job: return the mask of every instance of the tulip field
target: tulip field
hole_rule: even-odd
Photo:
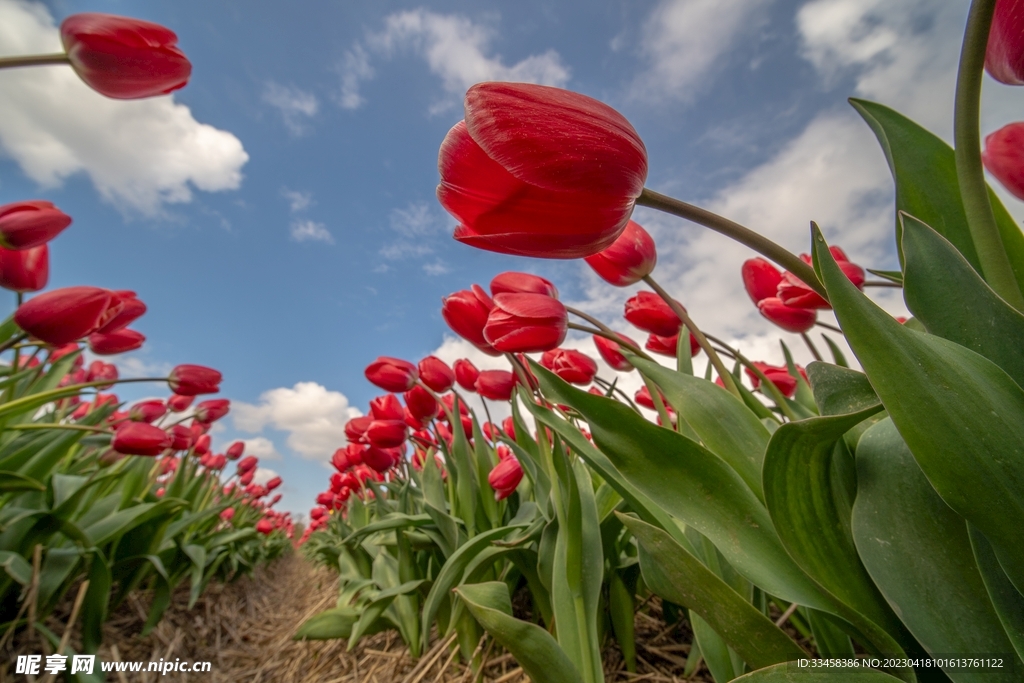
[[[48,243],[72,221],[50,202],[31,200],[0,206],[0,285],[16,294],[17,306],[0,328],[0,631],[4,642],[33,637],[58,654],[99,652],[107,616],[133,594],[147,595],[146,634],[187,588],[187,610],[213,587],[291,560],[336,582],[283,635],[304,652],[339,652],[348,680],[579,683],[643,680],[1008,683],[1024,680],[1024,235],[985,178],[985,169],[1016,197],[1024,198],[1024,124],[1012,124],[981,141],[979,127],[983,73],[1008,86],[1024,84],[1024,1],[974,0],[966,24],[954,103],[954,146],[884,104],[856,98],[850,103],[876,137],[895,182],[894,235],[900,270],[883,270],[858,262],[810,221],[805,253],[796,254],[730,219],[647,188],[647,149],[633,126],[618,111],[581,93],[529,83],[482,82],[465,93],[465,116],[439,145],[437,200],[457,222],[453,238],[469,247],[516,256],[583,260],[608,287],[624,288],[622,324],[563,303],[557,284],[532,272],[507,271],[444,297],[439,313],[453,333],[505,367],[479,370],[471,359],[379,357],[365,368],[365,380],[383,392],[347,424],[304,528],[275,507],[281,478],[255,483],[257,462],[240,441],[214,454],[208,430],[230,410],[215,369],[182,363],[165,377],[124,380],[102,357],[138,349],[146,339],[129,327],[147,308],[132,291],[83,286],[48,290]],[[752,308],[778,328],[785,364],[767,364],[703,325],[656,279],[657,245],[632,215],[637,205],[691,222],[751,249],[741,271],[718,276],[742,280]],[[66,63],[90,86],[114,99],[146,97],[183,87],[192,69],[168,28],[92,13],[68,18],[61,29],[66,52],[0,66]],[[169,397],[126,404],[114,392],[120,382],[166,385]],[[896,319],[871,300],[877,288],[900,289],[910,317]],[[46,616],[71,604],[63,635],[46,627]],[[365,652],[392,658],[360,679]],[[814,361],[798,366],[789,346],[803,345]],[[643,385],[637,392],[620,388],[627,375]],[[832,310],[837,326],[818,317]]]

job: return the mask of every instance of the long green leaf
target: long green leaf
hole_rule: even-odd
[[[815,661],[810,659],[807,667],[803,668],[791,663],[781,664],[751,672],[734,680],[735,683],[891,683],[900,680],[883,672],[862,668],[849,668],[837,670],[825,670],[821,668],[811,668]]]
[[[1020,542],[1020,529],[1024,528],[1024,391],[1004,371],[983,356],[945,339],[907,329],[867,298],[845,277],[829,252],[820,231],[814,230],[815,260],[840,323],[869,380],[932,486],[949,506],[977,526],[991,542],[1007,574],[1019,591],[1024,587],[1024,546]]]
[[[348,639],[355,624],[359,619],[360,611],[352,607],[346,606],[326,610],[307,619],[299,628],[292,639],[299,640],[330,640],[342,638]]]
[[[976,562],[995,611],[999,618],[1006,634],[1016,650],[1018,658],[1024,660],[1024,595],[1017,591],[1005,575],[987,539],[972,525],[968,524],[968,530]]]

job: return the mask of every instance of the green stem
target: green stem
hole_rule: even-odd
[[[613,330],[603,325],[598,328],[592,328],[574,323],[569,322],[567,326],[571,329],[602,337],[614,342],[622,347],[643,358],[653,361],[654,359],[641,348],[632,344],[618,336]],[[571,313],[573,309],[569,309]]]
[[[11,425],[5,426],[5,429],[17,431],[26,430],[31,430],[60,429],[91,432],[96,433],[111,433],[101,428],[82,425],[55,423],[29,423],[27,424]]]
[[[747,246],[775,262],[795,275],[820,295],[827,300],[827,293],[811,267],[802,261],[799,257],[763,236],[735,222],[701,208],[645,188],[635,203],[680,217],[721,233]]]
[[[739,362],[758,377],[762,391],[767,390],[785,417],[792,421],[798,421],[800,418],[792,409],[788,404],[785,397],[777,387],[767,377],[763,371],[758,368],[737,349],[732,347],[721,339],[712,336],[709,338],[717,344],[730,351]]]
[[[960,192],[969,228],[983,276],[996,293],[1016,309],[1024,312],[1024,297],[1017,282],[1003,244],[990,201],[981,158],[980,119],[980,103],[986,50],[996,0],[973,0],[969,12],[962,46],[956,88],[954,118],[954,145],[957,175]]]
[[[801,333],[800,335],[810,351],[815,360],[822,361],[823,359],[820,354],[810,338],[806,333]]]
[[[20,56],[0,58],[0,69],[7,68],[47,65],[64,64],[70,64],[70,61],[66,53],[58,53],[56,54]]]
[[[711,363],[722,379],[726,389],[742,401],[742,397],[736,385],[732,375],[726,367],[704,333],[696,326],[683,307],[670,296],[651,276],[647,275],[643,279],[672,309],[682,322],[686,329],[697,339],[698,343],[707,355]]]

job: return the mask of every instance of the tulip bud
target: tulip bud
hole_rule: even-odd
[[[488,476],[488,482],[494,491],[496,501],[503,500],[513,493],[523,478],[523,472],[520,464],[514,456],[510,455],[498,463],[491,471]]]
[[[39,200],[30,200],[0,206],[0,247],[12,250],[25,250],[44,245],[70,225],[72,219],[54,206],[51,202]]]
[[[779,391],[787,397],[792,397],[795,392],[798,380],[789,374],[788,368],[779,366],[774,366],[759,362],[754,362],[753,365],[758,368]],[[749,368],[745,368],[746,373],[750,377],[753,388],[756,389],[760,386],[761,379]]]
[[[230,401],[226,399],[214,399],[201,402],[197,404],[194,415],[196,420],[208,424],[217,421],[229,413],[230,407]]]
[[[1008,85],[1024,85],[1024,9],[1018,0],[996,0],[988,41],[985,62],[985,69],[995,80]]]
[[[631,219],[622,232],[611,245],[600,252],[584,259],[587,264],[604,280],[614,286],[622,287],[634,284],[653,271],[658,260],[654,240],[645,229]]]
[[[403,392],[413,387],[418,377],[417,368],[409,362],[399,359],[382,356],[366,367],[365,377],[373,384],[386,391]]]
[[[516,440],[514,419],[511,416],[504,419],[502,423],[502,429],[510,439]]]
[[[678,344],[678,334],[668,337],[650,334],[645,345],[646,349],[659,354],[675,358],[677,356]],[[696,355],[700,350],[700,346],[695,336],[690,333],[689,343],[691,356]]]
[[[113,382],[117,380],[119,376],[116,366],[99,360],[91,362],[86,375],[87,382],[109,381],[111,383],[98,386],[99,389],[104,389],[113,386]]]
[[[135,292],[126,290],[118,290],[113,292],[110,314],[109,318],[96,332],[102,334],[109,334],[121,330],[144,314],[147,309],[146,305],[138,299]]]
[[[395,463],[394,453],[389,449],[382,448],[371,445],[363,452],[363,460],[368,466],[377,472],[384,472],[391,468]]]
[[[258,465],[258,459],[254,456],[248,456],[237,462],[237,472],[241,475],[254,471]]]
[[[498,351],[494,349],[484,336],[484,328],[488,321],[489,314],[494,305],[493,301],[479,285],[473,284],[471,290],[461,290],[443,298],[441,311],[443,319],[454,332],[474,345],[480,350],[490,355],[499,355]]]
[[[511,399],[516,383],[516,379],[512,372],[501,370],[485,370],[480,372],[475,385],[476,391],[484,398],[501,401],[507,401]]]
[[[596,348],[604,361],[613,369],[620,372],[633,370],[633,366],[622,353],[620,345],[600,335],[594,335],[593,340]],[[638,346],[632,339],[616,332],[616,336],[623,340],[623,341],[636,347]]]
[[[239,481],[240,485],[245,487],[249,486],[252,482],[256,471],[249,471],[239,476]]]
[[[816,322],[817,314],[814,309],[798,308],[785,305],[779,298],[774,297],[765,299],[758,303],[758,309],[763,316],[783,329],[796,333],[803,333],[812,328]]]
[[[554,349],[543,353],[540,364],[565,381],[574,384],[585,386],[591,383],[597,371],[597,363],[585,354],[569,349]]]
[[[635,326],[649,333],[664,336],[671,336],[677,334],[682,323],[670,306],[659,296],[652,292],[642,291],[626,301],[624,316],[626,320]]]
[[[235,511],[233,507],[229,507],[222,511],[219,516],[222,521],[227,522],[231,521],[235,515]]]
[[[454,366],[455,377],[460,387],[467,391],[475,391],[475,384],[480,371],[467,359],[460,359],[455,361]]]
[[[559,301],[548,296],[537,294],[499,294],[494,299],[495,306],[488,318],[484,331],[485,338],[496,349],[503,352],[539,352],[552,349],[561,344],[566,335],[568,322],[566,309]]]
[[[0,287],[19,292],[34,292],[45,288],[48,282],[49,272],[48,248],[46,243],[35,247],[18,250],[9,249],[0,247]]]
[[[383,449],[396,447],[401,445],[406,440],[407,436],[408,428],[404,421],[392,420],[373,420],[367,429],[366,433],[366,437],[372,446]]]
[[[349,420],[346,424],[344,428],[347,440],[352,443],[365,443],[365,433],[370,423],[374,420],[374,416],[360,416]]]
[[[193,451],[198,455],[204,455],[208,453],[211,445],[211,437],[205,433],[196,438],[193,447]]]
[[[94,333],[88,337],[89,346],[93,353],[100,355],[114,355],[138,349],[144,344],[146,337],[135,330],[122,329],[108,334]]]
[[[443,393],[448,391],[452,386],[455,380],[455,376],[453,370],[442,360],[434,356],[427,356],[419,362],[417,366],[420,380],[428,387],[436,393]]]
[[[111,447],[118,453],[129,455],[152,456],[161,454],[171,445],[172,439],[164,430],[148,424],[139,422],[126,422],[115,432]]]
[[[84,82],[95,91],[113,99],[137,99],[166,94],[185,86],[191,73],[191,63],[177,46],[177,37],[173,31],[157,24],[136,19],[100,13],[82,13],[68,16],[60,26],[61,39],[73,69]]]
[[[282,478],[280,476],[276,476],[267,481],[266,486],[267,492],[272,491],[281,486],[282,482]]]
[[[767,298],[775,297],[783,274],[774,266],[763,258],[753,258],[744,262],[741,271],[742,277],[746,291],[755,304]]]
[[[168,409],[172,412],[182,412],[188,409],[191,405],[194,399],[194,396],[185,396],[174,394],[167,400]]]
[[[129,419],[140,422],[151,423],[165,415],[167,411],[164,402],[158,399],[139,402],[132,406],[129,410]]]
[[[404,394],[404,398],[409,411],[414,418],[419,422],[428,422],[437,415],[438,407],[437,401],[431,393],[422,387],[416,386]],[[416,428],[422,426],[417,423]]]
[[[257,524],[256,527],[256,531],[264,535],[268,535],[272,533],[274,528],[273,524],[271,520],[266,518],[262,518]]]
[[[240,441],[235,441],[226,450],[225,452],[227,459],[236,460],[243,455],[245,448],[244,442]]]
[[[32,336],[48,344],[59,346],[81,339],[94,331],[105,322],[112,295],[110,291],[94,287],[81,286],[63,288],[39,294],[20,306],[14,314],[15,323]]]
[[[531,293],[543,295],[558,299],[558,289],[547,279],[533,274],[511,271],[502,273],[494,277],[489,285],[492,297],[502,293]]]
[[[221,373],[208,367],[184,364],[176,366],[171,372],[168,378],[168,384],[174,393],[186,396],[192,396],[209,393],[215,393],[219,391],[219,385],[222,380]]]

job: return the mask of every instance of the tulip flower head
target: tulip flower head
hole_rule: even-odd
[[[797,385],[797,379],[792,376],[786,367],[782,366],[774,366],[764,363],[754,361],[753,365],[758,368],[779,391],[788,398],[794,395]],[[754,390],[760,387],[761,379],[749,368],[744,368],[750,379]],[[797,369],[804,375],[802,368]]]
[[[102,334],[110,334],[123,329],[143,315],[147,310],[145,303],[138,299],[134,291],[123,290],[112,291],[111,312],[108,318],[96,332]]]
[[[108,334],[96,333],[89,335],[88,342],[91,351],[98,355],[113,355],[123,353],[141,348],[146,339],[144,335],[134,330],[122,329]]]
[[[133,405],[129,410],[129,419],[140,422],[151,423],[165,415],[167,411],[166,405],[161,399],[150,400],[142,401]]]
[[[237,468],[237,472],[241,475],[255,470],[258,465],[258,459],[254,456],[248,456],[238,461]]]
[[[622,232],[611,245],[600,252],[585,258],[586,263],[604,280],[614,286],[622,287],[634,284],[654,271],[657,260],[656,248],[652,237],[644,228],[630,219]]]
[[[617,343],[599,335],[594,335],[593,340],[599,354],[602,358],[612,369],[622,372],[627,372],[633,370],[633,366],[622,353],[622,347]],[[623,341],[636,347],[639,347],[633,340],[624,335],[616,333],[616,336],[623,340]]]
[[[626,301],[624,316],[626,320],[638,328],[652,334],[663,336],[672,336],[677,334],[682,323],[670,306],[659,296],[653,292],[641,291]]]
[[[230,410],[230,401],[227,399],[212,399],[203,401],[196,405],[194,416],[197,421],[209,424],[222,418],[228,414]]]
[[[778,287],[782,280],[782,273],[774,266],[763,258],[754,258],[743,262],[741,273],[745,288],[755,305],[764,299],[776,296]]]
[[[370,411],[374,419],[379,420],[400,420],[404,419],[404,408],[398,398],[393,394],[386,394],[370,400]]]
[[[777,297],[765,298],[758,303],[758,310],[763,316],[778,326],[785,330],[796,333],[806,332],[813,327],[817,319],[817,312],[813,309],[792,307],[785,304]]]
[[[455,361],[454,366],[454,371],[456,380],[460,387],[467,391],[475,391],[475,385],[479,371],[472,362],[467,359],[460,359]]]
[[[174,393],[185,396],[192,396],[209,393],[217,393],[222,379],[221,373],[213,369],[204,366],[183,364],[175,367],[171,372],[168,378],[168,384]]]
[[[194,400],[194,396],[185,396],[174,394],[167,400],[168,409],[172,412],[182,412],[188,409]]]
[[[52,290],[36,296],[21,305],[14,314],[15,323],[32,336],[51,345],[58,346],[79,340],[95,331],[109,320],[108,311],[113,295],[111,291],[95,287],[78,286]]]
[[[49,273],[49,267],[48,248],[46,243],[35,247],[16,250],[0,247],[0,287],[17,292],[34,292],[44,289],[48,283]]]
[[[434,356],[427,356],[420,361],[417,366],[420,380],[433,391],[437,393],[445,393],[452,387],[455,381],[455,375],[452,369],[442,360]]]
[[[486,339],[483,331],[490,313],[494,306],[494,302],[479,285],[473,284],[470,290],[461,290],[443,298],[441,311],[443,319],[454,332],[488,355],[500,355]]]
[[[490,289],[492,297],[504,293],[529,293],[540,294],[558,299],[558,289],[548,280],[542,277],[528,273],[509,271],[495,276],[490,283]]]
[[[1024,199],[1024,122],[1016,122],[1007,125],[985,137],[985,146],[982,157],[985,168],[1011,193],[1019,199]],[[1024,16],[1024,6],[1020,10]]]
[[[60,28],[61,39],[73,69],[86,84],[101,94],[114,99],[137,99],[170,93],[185,86],[191,73],[191,64],[177,45],[177,36],[169,29],[147,21],[99,13],[83,13],[70,16],[63,21]]]
[[[493,400],[504,401],[510,400],[516,384],[516,379],[512,372],[501,370],[485,370],[480,372],[475,385],[476,390],[482,397]]]
[[[486,339],[498,351],[510,353],[526,353],[547,351],[560,345],[566,336],[568,320],[565,306],[552,297],[539,294],[516,294],[502,293],[494,298],[495,307],[491,312],[483,331]]]
[[[1018,0],[996,0],[986,51],[985,69],[995,80],[1008,85],[1024,85],[1024,5]]]
[[[405,442],[408,432],[408,428],[404,421],[394,420],[374,420],[368,427],[366,433],[366,438],[372,446],[383,449],[396,447]]]
[[[575,385],[585,386],[591,383],[597,371],[597,365],[595,361],[581,352],[570,349],[554,349],[543,353],[540,364],[565,381]]]
[[[40,200],[29,200],[0,206],[0,247],[12,250],[20,250],[29,249],[46,244],[71,224],[72,219],[54,206],[51,202]]]
[[[115,452],[127,455],[152,456],[159,455],[172,445],[172,437],[162,429],[142,422],[133,422],[129,421],[122,424],[115,433],[111,445]]]
[[[678,334],[667,337],[651,334],[645,344],[645,349],[663,355],[675,358],[677,356],[678,344]],[[691,356],[696,355],[700,350],[700,346],[695,337],[691,332],[689,342]]]
[[[382,356],[366,367],[365,377],[373,384],[386,391],[401,392],[407,391],[413,387],[418,377],[418,370],[412,363],[396,358]]]
[[[523,473],[520,463],[513,455],[509,454],[492,469],[488,476],[488,482],[494,491],[496,501],[503,500],[513,493],[523,478]]]
[[[404,398],[409,411],[414,418],[420,423],[426,422],[427,423],[437,415],[438,411],[438,405],[437,401],[431,393],[422,387],[417,386],[404,394]]]
[[[236,460],[243,455],[245,448],[244,442],[240,441],[233,442],[226,450],[225,454],[228,460]]]
[[[226,522],[230,522],[233,518],[235,514],[235,511],[233,507],[229,507],[222,511],[219,516],[222,521]]]
[[[440,204],[461,222],[454,234],[455,239],[471,246],[501,253],[549,258],[578,258],[592,255],[609,246],[624,229],[647,176],[647,151],[633,127],[618,112],[590,97],[551,87],[521,83],[489,82],[470,87],[465,100],[465,119],[450,130],[440,148],[438,163],[441,179],[437,192]]]

